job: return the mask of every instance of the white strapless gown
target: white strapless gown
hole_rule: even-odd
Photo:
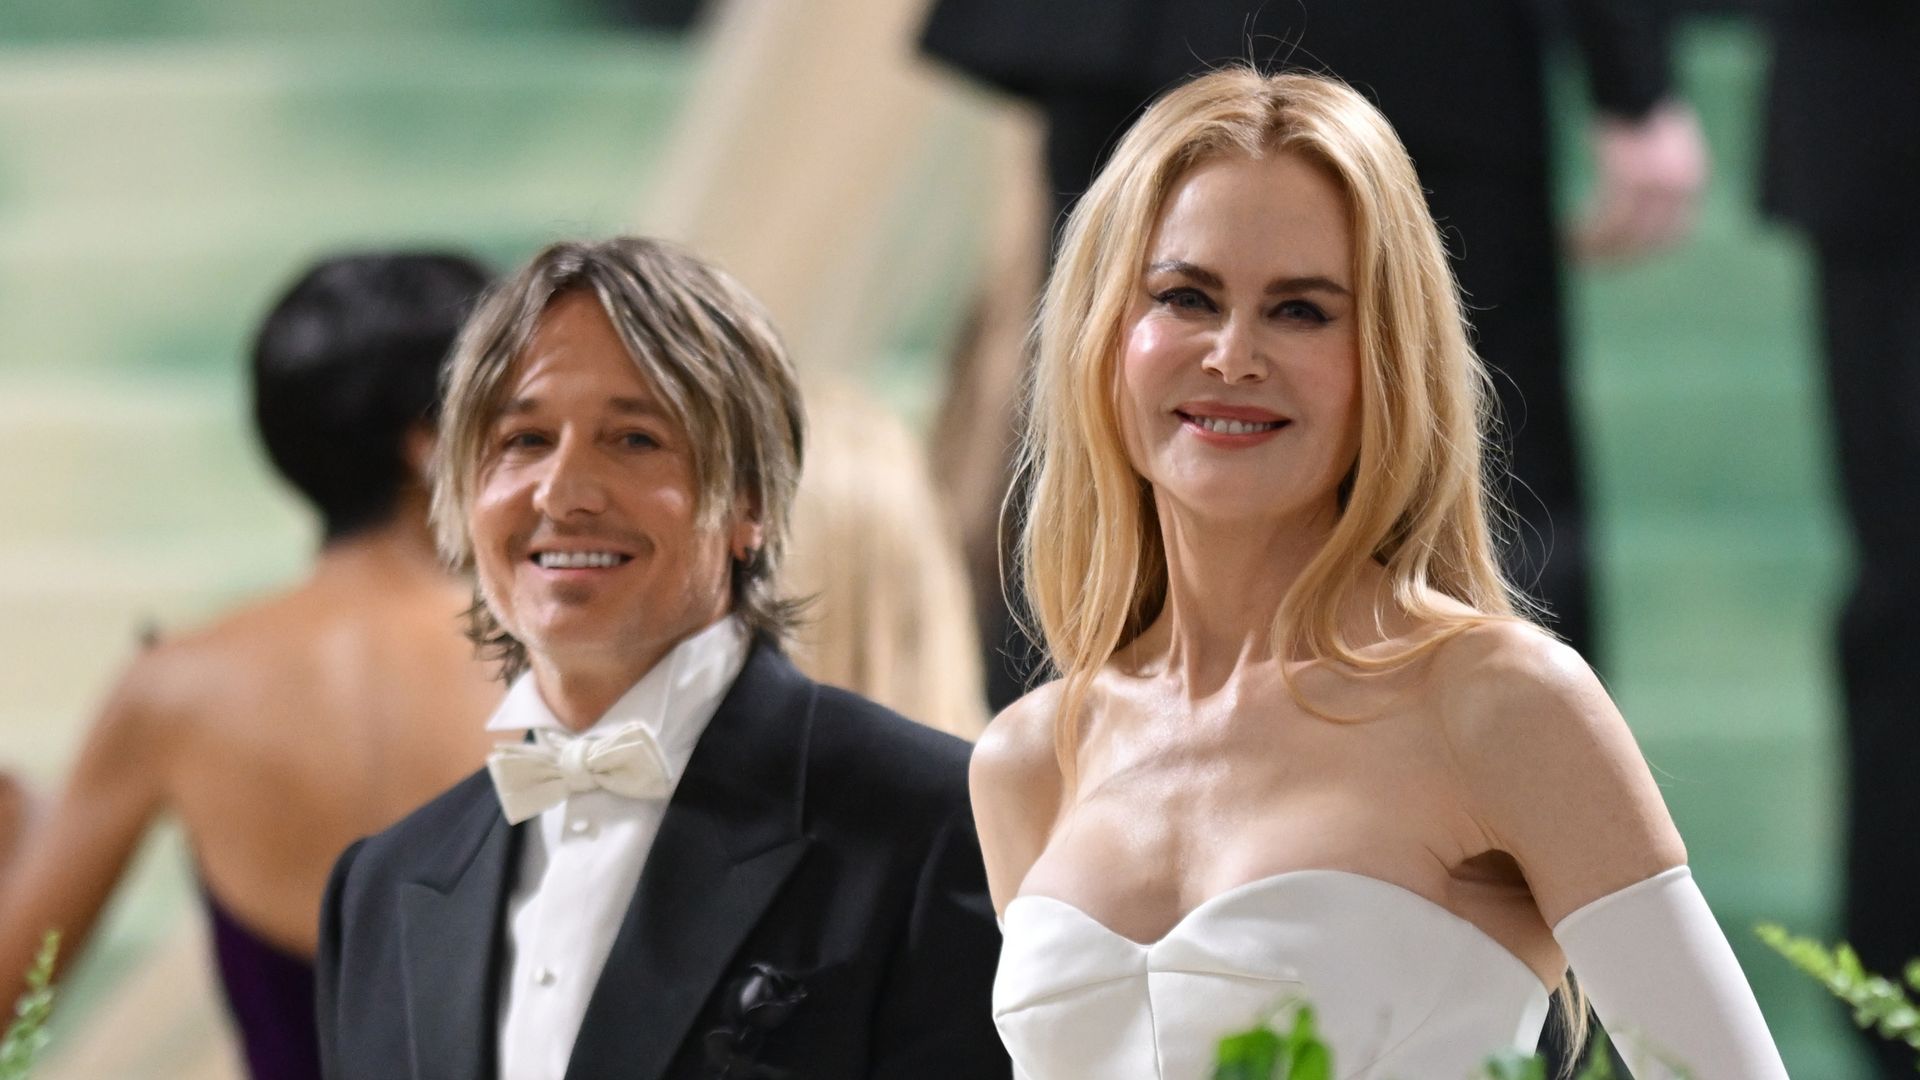
[[[1046,896],[1019,896],[1005,910],[1003,946],[993,996],[994,1018],[1021,1080],[1209,1080],[1220,1038],[1253,1026],[1289,997],[1311,1003],[1342,1080],[1460,1080],[1477,1074],[1488,1055],[1510,1048],[1532,1052],[1548,1011],[1548,994],[1533,971],[1479,928],[1412,891],[1369,877],[1341,871],[1301,870],[1258,880],[1213,897],[1188,914],[1162,939],[1148,946],[1120,936],[1072,905]]]

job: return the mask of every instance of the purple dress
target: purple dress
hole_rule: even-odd
[[[314,972],[311,959],[291,954],[266,941],[237,921],[211,894],[203,892],[209,916],[215,953],[226,996],[253,1080],[321,1080],[315,1011]]]

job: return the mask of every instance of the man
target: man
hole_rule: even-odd
[[[1889,0],[1785,0],[1775,6],[1776,53],[1772,70],[1764,194],[1768,211],[1804,231],[1814,257],[1829,407],[1846,518],[1853,540],[1853,572],[1838,625],[1850,796],[1845,831],[1844,933],[1869,968],[1894,976],[1920,955],[1920,924],[1913,912],[1920,891],[1919,786],[1910,775],[1920,744],[1912,713],[1920,695],[1920,472],[1920,186],[1920,94],[1915,93],[1914,72],[1920,65],[1920,5]],[[1882,1077],[1913,1075],[1913,1049],[1867,1034]]]
[[[444,552],[478,576],[471,633],[515,681],[489,727],[533,730],[532,742],[507,746],[479,773],[387,832],[350,849],[336,868],[322,920],[319,986],[323,1057],[330,1078],[630,1078],[757,1077],[990,1078],[1010,1072],[988,1015],[997,940],[966,796],[966,745],[797,674],[778,647],[796,612],[775,585],[800,463],[803,420],[792,371],[761,307],[729,277],[662,243],[619,239],[549,247],[483,306],[463,335],[450,376],[434,510]]]

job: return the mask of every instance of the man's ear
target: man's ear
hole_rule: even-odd
[[[430,471],[434,453],[437,446],[437,432],[433,425],[424,422],[412,424],[406,429],[402,441],[403,458],[412,477],[424,486],[430,483]]]
[[[750,562],[764,545],[764,529],[761,523],[758,504],[747,492],[741,492],[736,495],[733,509],[732,522],[728,540],[730,553],[735,562]]]

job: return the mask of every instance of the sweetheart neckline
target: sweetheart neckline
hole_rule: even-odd
[[[1357,880],[1409,897],[1428,909],[1460,925],[1520,968],[1550,996],[1553,991],[1530,965],[1482,928],[1433,900],[1407,887],[1370,875],[1330,868],[1303,868],[1285,871],[1248,881],[1209,896],[1179,917],[1162,936],[1151,942],[1141,942],[1120,933],[1075,904],[1060,898],[1041,894],[1020,894],[1009,901],[1006,910],[1010,913],[1014,905],[1026,901],[1045,901],[1073,913],[1112,937],[1149,953],[1171,940],[1187,925],[1209,908],[1243,893],[1289,879],[1320,877]]]

